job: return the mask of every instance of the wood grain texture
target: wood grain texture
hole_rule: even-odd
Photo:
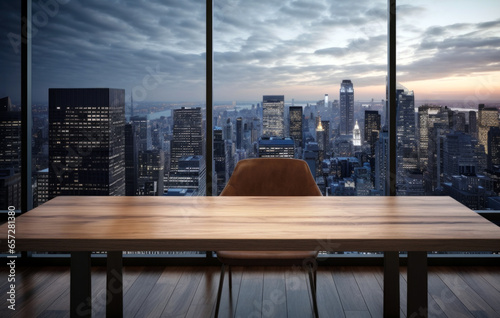
[[[500,228],[449,197],[213,197],[85,197],[67,196],[54,199],[16,219],[16,250],[60,251],[169,250],[319,250],[342,251],[348,250],[367,251],[434,251],[461,250],[500,251]],[[0,227],[2,249],[6,248],[7,224]]]

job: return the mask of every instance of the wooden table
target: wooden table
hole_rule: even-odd
[[[385,252],[384,289],[384,317],[399,317],[399,251],[408,251],[408,318],[414,313],[427,316],[427,251],[500,251],[500,228],[449,197],[421,197],[58,197],[16,219],[16,250],[21,251],[71,251],[71,316],[91,316],[90,257],[91,251],[108,251],[108,314],[121,314],[123,309],[122,278],[122,251],[229,250],[300,250]],[[6,224],[0,227],[3,249],[6,245]]]

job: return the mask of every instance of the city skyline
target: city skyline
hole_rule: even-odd
[[[314,100],[327,93],[334,99],[337,84],[345,77],[355,81],[357,100],[385,99],[386,54],[387,48],[386,1],[358,1],[354,2],[308,1],[250,2],[229,0],[214,2],[214,100],[257,100],[261,94],[281,94],[297,100]],[[194,1],[165,4],[119,0],[113,3],[94,1],[83,2],[74,0],[58,6],[44,23],[36,19],[37,32],[33,37],[33,101],[46,101],[47,88],[56,87],[111,87],[124,88],[129,96],[132,91],[136,101],[203,101],[205,89],[205,4]],[[423,1],[398,1],[398,80],[419,93],[418,99],[457,99],[470,100],[474,103],[500,100],[498,55],[500,23],[498,15],[500,4],[482,0],[472,7],[465,1],[442,1],[438,3]],[[20,60],[15,38],[3,37],[0,43],[3,48],[0,60],[7,75],[0,84],[0,96],[10,96],[15,102],[19,89],[17,82]],[[1,18],[5,21],[6,35],[18,32],[14,4],[2,3]],[[34,2],[34,16],[42,16],[44,9]]]

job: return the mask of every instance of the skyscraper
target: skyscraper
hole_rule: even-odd
[[[178,109],[173,110],[173,139],[171,145],[171,161],[169,174],[171,175],[175,174],[178,169],[178,162],[183,157],[202,155],[202,116],[200,107],[192,108],[182,107]]]
[[[493,170],[500,168],[500,127],[491,127],[488,133],[488,143],[487,141],[488,147],[488,169]]]
[[[125,142],[124,138],[125,104],[125,91],[121,89],[98,88],[94,89],[79,88],[75,89],[49,89],[49,198],[61,195],[125,195]]]
[[[370,154],[374,156],[375,150],[375,143],[378,138],[378,135],[380,131],[381,126],[381,117],[378,111],[365,110],[364,129],[364,139],[370,146]]]
[[[488,132],[490,129],[490,127],[498,127],[499,125],[498,113],[498,109],[494,107],[487,107],[483,104],[479,104],[478,109],[479,116],[478,121],[478,135],[479,143],[484,146],[486,153],[488,154],[487,144],[488,138]]]
[[[217,191],[216,195],[220,194],[224,188],[226,183],[226,169],[225,171],[226,166],[224,141],[223,139],[222,128],[215,125],[213,135],[214,140],[213,143],[213,154],[215,166],[214,168],[217,178],[216,177],[217,187],[216,185]]]
[[[264,95],[262,107],[263,107],[263,137],[285,137],[284,110],[284,95]]]
[[[262,137],[259,141],[258,145],[259,157],[264,158],[274,157],[287,158],[294,158],[294,142],[291,138],[277,137]]]
[[[236,147],[237,149],[241,149],[242,148],[243,132],[243,128],[242,117],[238,117],[237,119],[236,117]]]
[[[477,117],[476,111],[469,111],[469,134],[473,137],[477,139],[478,137]]]
[[[404,189],[406,177],[410,171],[417,169],[418,163],[418,158],[416,140],[415,115],[414,98],[414,93],[399,84],[396,90],[396,102],[397,106],[396,123],[397,153],[397,177],[396,181],[398,186],[398,190],[405,191]]]
[[[153,150],[140,151],[138,154],[138,190],[140,195],[153,196],[162,196],[164,191],[164,164],[165,166],[164,152],[160,150],[157,149]]]
[[[0,100],[0,168],[12,168],[16,172],[20,171],[20,164],[21,156],[20,158],[21,146],[21,113],[18,111],[14,111],[9,97],[5,97]]]
[[[289,108],[289,137],[293,139],[295,143],[296,148],[300,147],[301,149],[303,146],[303,123],[302,119],[303,115],[303,108],[300,106],[293,106]]]
[[[233,126],[230,118],[227,118],[226,125],[225,123],[224,130],[224,140],[228,140],[232,141],[233,131]]]
[[[421,170],[425,170],[427,166],[428,162],[429,136],[430,131],[433,126],[435,122],[439,120],[439,115],[441,110],[441,106],[427,105],[423,105],[418,108],[419,136],[419,165]]]
[[[131,122],[125,125],[125,195],[129,196],[133,196],[137,194],[138,186],[138,150],[137,148],[138,144],[138,140],[134,126]]]
[[[352,133],[354,126],[354,94],[353,83],[349,80],[343,80],[341,84],[340,91],[340,126],[339,133],[342,135],[349,135]]]
[[[359,126],[357,121],[356,120],[355,125],[353,131],[353,146],[361,146],[361,134]]]

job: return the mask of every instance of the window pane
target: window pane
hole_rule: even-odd
[[[47,8],[38,3],[33,3],[33,24],[39,29],[33,39],[33,82],[34,146],[33,155],[37,185],[37,204],[41,204],[49,198],[60,195],[145,195],[149,196],[180,195],[193,196],[205,194],[204,124],[205,120],[205,42],[206,14],[205,1],[93,1],[74,0],[67,2],[55,2],[54,7]]]
[[[500,133],[498,111],[500,100],[498,85],[500,78],[499,56],[500,8],[499,3],[488,1],[476,1],[472,7],[467,1],[398,1],[397,51],[398,57],[397,74],[399,83],[397,92],[398,114],[397,130],[398,160],[397,195],[449,195],[474,210],[499,209],[498,196],[500,192]]]
[[[21,3],[18,1],[2,1],[0,4],[0,16],[2,36],[0,41],[2,49],[0,53],[0,67],[2,71],[2,75],[0,79],[0,201],[0,211],[7,211],[10,207],[20,211],[21,205],[21,109]]]
[[[373,195],[383,193],[374,179],[387,166],[376,159],[387,160],[384,154],[376,155],[377,141],[382,132],[387,62],[387,3],[383,1],[356,2],[336,1],[273,1],[259,2],[249,1],[215,0],[214,16],[214,154],[217,195],[221,192],[238,161],[245,158],[262,157],[292,157],[306,160],[322,192],[329,195]]]

